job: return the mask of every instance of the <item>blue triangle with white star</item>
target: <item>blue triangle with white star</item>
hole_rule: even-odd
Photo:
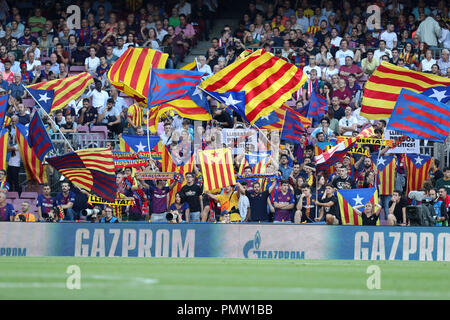
[[[54,100],[55,94],[54,90],[48,90],[36,89],[28,88],[27,90],[36,102],[38,106],[43,108],[47,113],[50,113],[52,105]]]
[[[210,91],[204,91],[212,97],[221,103],[225,104],[229,108],[239,114],[242,118],[248,122],[245,113],[245,91],[238,91],[240,92],[231,91],[223,93],[212,92]]]
[[[443,86],[437,86],[427,89],[426,91],[422,92],[422,94],[428,97],[433,98],[437,100],[442,103],[447,103],[450,99],[450,86],[445,87]]]

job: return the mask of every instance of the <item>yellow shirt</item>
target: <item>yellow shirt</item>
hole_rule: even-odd
[[[239,197],[237,192],[233,192],[233,194],[232,195],[228,195],[224,194],[217,195],[218,200],[221,206],[221,211],[228,211],[228,212],[234,209],[238,211],[238,207]],[[240,221],[241,219],[240,215],[238,212],[236,213],[231,213],[230,216],[230,221]]]

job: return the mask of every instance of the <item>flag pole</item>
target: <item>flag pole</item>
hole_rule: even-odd
[[[58,128],[58,131],[62,136],[64,140],[69,146],[72,152],[75,152],[74,148],[72,146],[66,138],[62,131],[61,131],[59,127],[53,120],[47,112],[28,90],[27,87],[22,84],[23,87],[33,99],[39,106],[41,109],[47,116],[52,122],[54,126]],[[37,112],[37,110],[34,111]]]

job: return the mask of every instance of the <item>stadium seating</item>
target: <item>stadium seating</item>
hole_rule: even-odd
[[[18,192],[14,191],[9,191],[7,194],[7,199],[14,199],[19,198],[19,196]]]
[[[38,196],[38,193],[36,192],[22,192],[20,196],[21,199],[25,199],[36,200]]]

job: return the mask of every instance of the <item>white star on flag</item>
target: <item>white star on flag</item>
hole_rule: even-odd
[[[360,197],[358,193],[356,198],[352,198],[355,202],[355,206],[360,205],[362,205],[362,200],[365,198]]]
[[[51,99],[51,98],[47,96],[47,92],[44,94],[39,94],[40,98],[39,97],[39,101],[44,101],[44,103],[48,103],[46,102]]]
[[[380,163],[383,167],[385,165],[386,159],[385,159],[381,157],[380,157],[377,162],[377,166],[380,166]]]
[[[192,96],[198,95],[200,100],[203,100],[203,92],[197,87],[196,87],[192,95],[194,95]]]
[[[422,162],[424,159],[420,157],[420,154],[415,160],[415,164],[417,164],[422,165]]]
[[[447,96],[444,91],[437,90],[433,88],[434,89],[432,89],[434,93],[428,97],[434,98],[440,102],[443,101],[441,100],[447,97]]]
[[[232,94],[231,94],[227,97],[229,98],[224,98],[224,101],[225,105],[230,106],[237,106],[235,105],[239,103],[242,101],[238,100],[234,100],[234,97],[233,99]]]
[[[138,145],[136,145],[134,146],[138,148],[137,153],[138,151],[138,153],[146,150],[144,149],[148,146],[143,145],[141,141]]]

